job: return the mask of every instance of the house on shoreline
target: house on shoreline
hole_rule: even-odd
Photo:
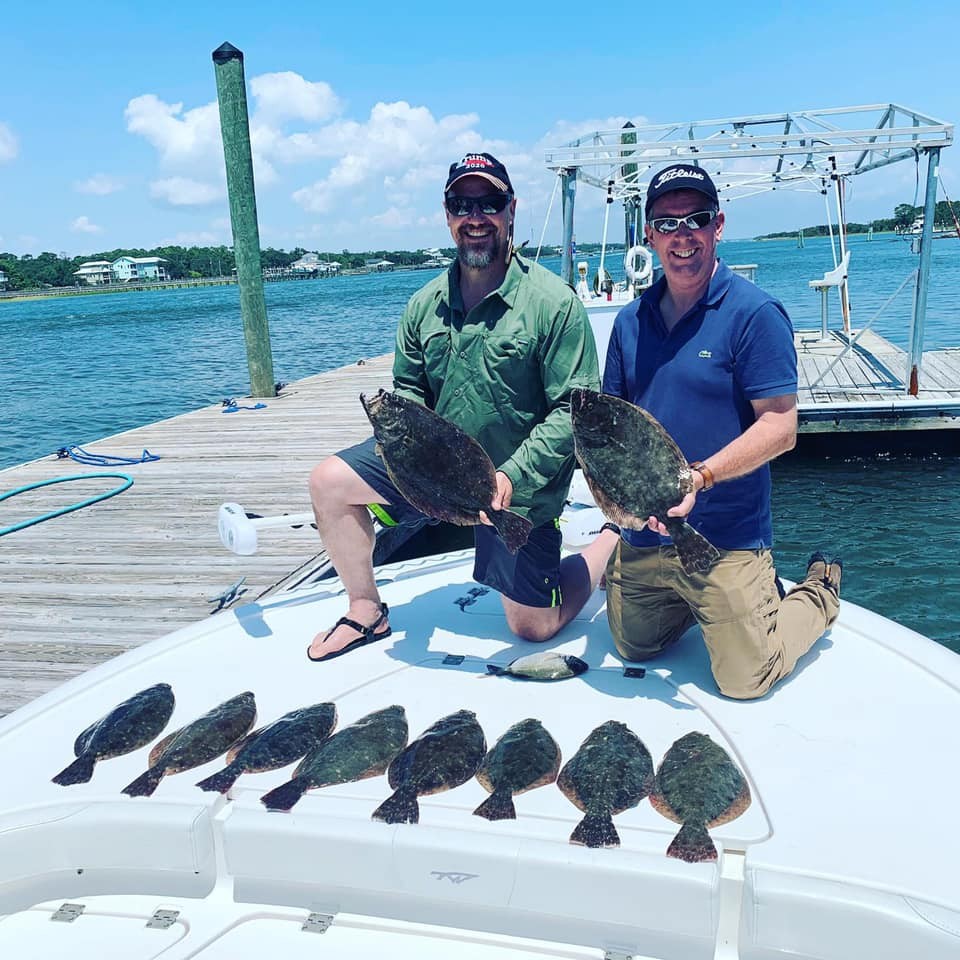
[[[93,286],[117,283],[127,283],[166,280],[165,259],[158,257],[138,257],[122,256],[111,262],[105,260],[89,261],[81,264],[74,274],[79,280]]]

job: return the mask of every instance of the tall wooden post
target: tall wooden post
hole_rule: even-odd
[[[227,42],[213,52],[231,221],[241,309],[251,385],[251,395],[255,397],[272,397],[276,394],[271,350],[263,287],[262,268],[242,52]]]

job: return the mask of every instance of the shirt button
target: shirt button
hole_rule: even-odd
[[[461,359],[466,359],[467,355],[465,351],[461,351],[460,355]]]

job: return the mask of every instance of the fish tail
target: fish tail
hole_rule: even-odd
[[[122,790],[123,793],[132,797],[141,796],[149,796],[153,794],[164,775],[165,771],[163,767],[156,766],[150,768],[143,774]]]
[[[291,780],[268,792],[261,797],[261,802],[271,811],[281,810],[288,811],[296,804],[306,791],[307,787],[306,782],[300,778],[296,777]]]
[[[511,793],[504,790],[496,790],[490,796],[473,811],[474,814],[485,818],[491,821],[510,819],[516,819],[516,812]]]
[[[715,861],[717,857],[717,851],[704,823],[684,823],[680,830],[667,849],[667,855],[690,863],[709,861]]]
[[[570,842],[584,845],[592,848],[618,846],[620,845],[620,839],[609,813],[602,814],[587,814],[570,835]]]
[[[94,755],[82,754],[58,774],[52,778],[52,782],[63,786],[87,782],[91,779],[96,761]]]
[[[716,547],[684,520],[677,524],[667,522],[668,531],[673,541],[685,573],[690,574],[707,572],[719,558],[720,554]]]
[[[371,814],[372,818],[388,823],[419,823],[419,806],[415,790],[408,786],[401,786]]]
[[[232,763],[222,770],[198,782],[196,785],[204,791],[217,792],[224,794],[231,788],[242,772],[242,770],[235,768]]]
[[[532,525],[530,521],[511,511],[505,510],[487,510],[487,514],[511,554],[515,554],[525,544],[532,529]]]

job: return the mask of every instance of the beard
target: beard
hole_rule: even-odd
[[[461,238],[457,243],[458,259],[462,265],[474,269],[485,269],[501,258],[502,246],[499,236],[491,236],[483,247],[468,243]]]

